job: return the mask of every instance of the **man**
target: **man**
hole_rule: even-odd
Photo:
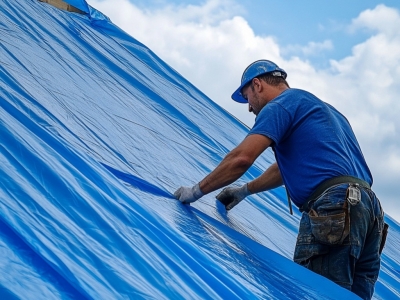
[[[245,139],[223,159],[216,169],[193,187],[180,187],[175,193],[175,197],[183,203],[192,203],[204,195],[230,184],[243,175],[261,153],[270,146],[276,155],[276,163],[272,164],[260,177],[240,187],[230,187],[223,189],[217,198],[229,210],[250,194],[266,191],[285,184],[292,201],[303,211],[294,256],[294,261],[352,291],[364,299],[371,299],[380,268],[380,254],[385,240],[383,214],[379,201],[371,189],[372,177],[351,127],[346,118],[334,108],[306,91],[290,88],[286,80],[287,73],[270,60],[259,60],[247,67],[243,74],[239,88],[232,94],[232,99],[238,102],[249,104],[249,111],[257,115],[255,124]]]

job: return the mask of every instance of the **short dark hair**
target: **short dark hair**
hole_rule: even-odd
[[[279,76],[275,76],[270,73],[266,73],[256,77],[258,78],[273,86],[277,86],[281,84],[285,84],[289,89],[289,85],[287,82],[283,77]]]
[[[277,86],[281,84],[285,84],[288,88],[290,88],[289,84],[287,82],[283,77],[279,76],[275,76],[270,73],[266,73],[259,76],[255,77],[266,82],[266,83],[271,85],[273,86]],[[254,92],[254,88],[252,84],[252,80],[251,79],[244,87],[243,85],[242,91],[248,87],[251,86],[251,87]]]

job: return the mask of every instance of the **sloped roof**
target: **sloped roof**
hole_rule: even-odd
[[[146,47],[111,23],[108,18],[82,1],[65,1],[84,12],[84,15],[64,11],[35,0],[2,0],[0,4],[0,160],[1,164],[0,199],[0,234],[1,264],[0,291],[5,298],[38,299],[117,299],[122,298],[195,299],[300,299],[353,299],[354,295],[291,261],[300,213],[290,216],[287,211],[285,193],[280,189],[254,196],[229,213],[214,199],[215,193],[208,195],[190,206],[182,205],[171,195],[178,186],[194,184],[217,165],[224,155],[245,137],[249,129],[222,109]],[[382,271],[375,293],[377,298],[390,299],[399,297],[399,225],[387,216],[391,229],[383,257]],[[259,175],[273,160],[273,155],[267,151],[241,179],[246,181]]]

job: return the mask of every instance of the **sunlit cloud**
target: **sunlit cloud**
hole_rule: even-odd
[[[357,18],[353,19],[349,27],[352,32],[359,30],[370,30],[383,33],[388,36],[399,36],[400,16],[398,10],[388,7],[382,4],[380,4],[373,9],[369,9],[362,12]]]
[[[285,47],[282,51],[286,56],[303,54],[302,55],[302,56],[307,57],[311,56],[318,55],[323,51],[328,51],[333,49],[334,47],[332,41],[328,40],[326,40],[322,42],[312,42],[314,41],[309,42],[306,46],[300,45],[290,45]]]

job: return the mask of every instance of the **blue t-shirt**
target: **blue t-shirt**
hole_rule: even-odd
[[[283,180],[294,203],[299,207],[304,203],[319,184],[324,181],[333,177],[344,175],[349,175],[362,179],[372,185],[372,176],[348,120],[332,106],[322,101],[309,92],[297,89],[288,89],[271,101],[261,110],[256,119],[255,124],[249,134],[260,134],[268,137],[273,141],[272,146]]]

